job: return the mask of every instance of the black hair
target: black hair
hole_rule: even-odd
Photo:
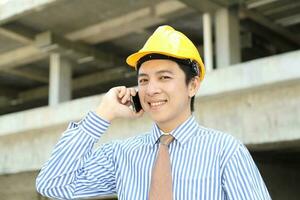
[[[188,85],[195,77],[196,76],[198,76],[198,74],[193,70],[192,69],[190,66],[184,65],[180,63],[177,63],[182,71],[184,72],[185,76],[185,80],[187,87]],[[191,96],[190,108],[193,113],[194,110],[194,106],[195,96],[193,96],[192,98]]]
[[[187,86],[195,77],[200,76],[200,73],[198,65],[196,62],[189,59],[180,59],[169,56],[164,55],[160,54],[148,54],[139,59],[136,66],[137,75],[142,64],[143,63],[149,60],[158,59],[166,59],[171,60],[177,63],[180,69],[184,72],[185,76],[185,82]],[[194,95],[191,99],[190,106],[191,111],[193,112],[194,110],[194,105],[195,97]]]

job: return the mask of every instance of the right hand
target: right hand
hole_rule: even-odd
[[[132,104],[131,100],[131,96],[135,96],[136,92],[134,88],[127,88],[124,86],[121,86],[117,87],[111,88],[104,96],[99,106],[97,107],[96,112],[100,117],[110,122],[114,119],[117,118],[137,118],[142,116],[144,112],[145,111],[141,110],[138,112],[133,111],[130,107],[131,103]]]

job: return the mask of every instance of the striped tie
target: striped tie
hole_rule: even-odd
[[[171,200],[173,199],[172,188],[172,180],[171,169],[170,158],[168,149],[168,145],[174,140],[174,137],[170,135],[162,135],[160,138],[160,142],[159,149],[154,167],[153,166],[151,181],[149,196],[149,200]]]

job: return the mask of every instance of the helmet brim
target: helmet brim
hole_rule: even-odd
[[[134,53],[127,57],[126,62],[128,65],[136,69],[137,62],[143,57],[149,54],[159,54],[173,57],[181,59],[186,59],[188,58],[177,56],[179,55],[174,55],[169,53],[158,51],[141,51],[143,52],[138,52]],[[200,69],[200,80],[203,80],[205,72],[205,70],[204,65],[202,61],[196,60],[199,65]]]

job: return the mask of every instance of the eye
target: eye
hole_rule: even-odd
[[[145,84],[148,80],[146,78],[142,78],[138,80],[138,84]]]
[[[160,80],[167,80],[172,78],[168,76],[167,76],[162,76],[161,75]]]

